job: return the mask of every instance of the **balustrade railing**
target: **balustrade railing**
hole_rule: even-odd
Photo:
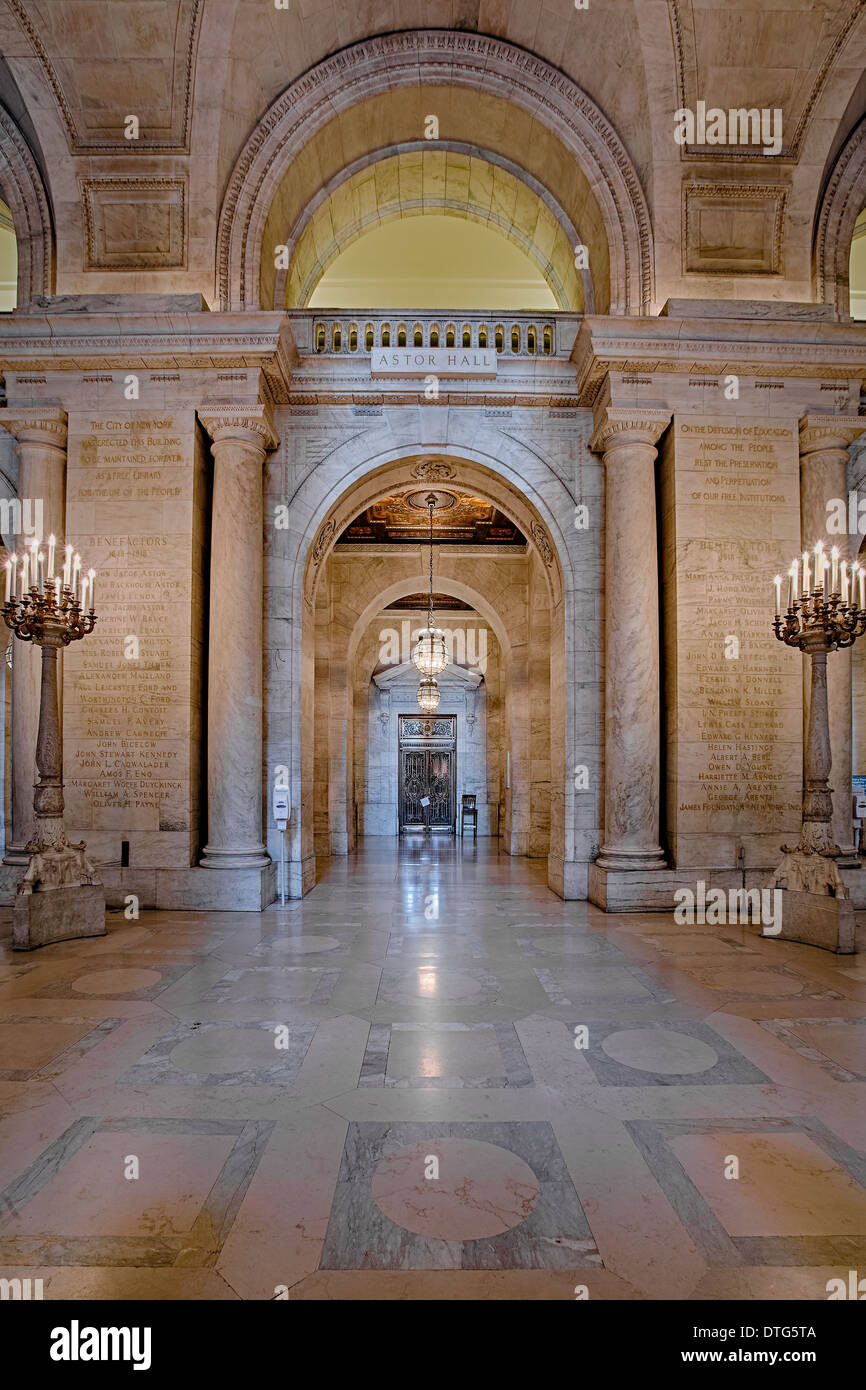
[[[504,357],[569,357],[580,323],[579,316],[571,314],[542,315],[528,312],[503,315],[480,313],[419,314],[405,311],[392,314],[356,312],[339,314],[302,311],[291,315],[297,348],[302,355],[351,356],[389,348],[446,348],[489,349]]]

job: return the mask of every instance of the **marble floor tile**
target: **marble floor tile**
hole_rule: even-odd
[[[585,902],[563,902],[546,888],[547,863],[507,857],[490,840],[467,846],[417,836],[413,844],[369,839],[353,855],[320,863],[320,881],[307,898],[259,913],[143,911],[136,922],[110,911],[106,938],[48,946],[25,961],[0,944],[0,1277],[43,1277],[47,1297],[117,1299],[569,1299],[584,1286],[592,1299],[820,1299],[829,1279],[866,1266],[866,983],[860,961],[762,937],[747,926],[685,929],[667,913],[605,914]]]

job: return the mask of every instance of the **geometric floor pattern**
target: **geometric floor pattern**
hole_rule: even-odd
[[[111,911],[107,937],[48,947],[27,957],[0,946],[0,1278],[42,1277],[45,1298],[270,1300],[287,1287],[290,1299],[574,1298],[576,1285],[600,1299],[827,1299],[826,1281],[866,1270],[866,974],[854,959],[762,937],[750,925],[682,927],[668,914],[605,915],[584,903],[563,903],[546,888],[546,864],[503,856],[492,843],[418,838],[368,840],[349,860],[331,861],[308,898],[260,913],[143,912],[137,922]]]

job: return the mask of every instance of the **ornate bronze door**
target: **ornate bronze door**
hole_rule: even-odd
[[[425,829],[454,834],[455,820],[455,787],[456,783],[455,716],[426,719],[400,715],[399,744],[399,803],[400,833]]]

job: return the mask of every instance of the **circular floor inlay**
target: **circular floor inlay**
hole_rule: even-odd
[[[262,1068],[287,1057],[286,1051],[277,1051],[275,1047],[275,1034],[270,1029],[249,1027],[212,1030],[197,1034],[180,1042],[171,1052],[171,1062],[181,1070],[197,1073],[227,1074]]]
[[[434,1239],[460,1241],[494,1237],[522,1223],[531,1213],[539,1196],[539,1183],[530,1167],[520,1157],[499,1146],[479,1141],[454,1138],[431,1139],[403,1149],[380,1162],[372,1179],[372,1195],[383,1214],[396,1224],[413,1233]],[[438,1178],[425,1178],[432,1157],[439,1161]]]
[[[629,1029],[610,1034],[602,1042],[602,1050],[616,1062],[638,1070],[669,1075],[687,1075],[706,1071],[717,1063],[718,1055],[711,1046],[692,1036],[667,1030]]]
[[[90,995],[116,994],[136,991],[148,988],[160,981],[162,977],[161,973],[152,970],[128,968],[119,968],[87,973],[78,978],[71,984],[75,992]]]
[[[330,951],[340,946],[339,940],[331,936],[305,935],[301,935],[288,939],[279,939],[264,943],[269,950],[283,952],[290,954],[303,954]]]

